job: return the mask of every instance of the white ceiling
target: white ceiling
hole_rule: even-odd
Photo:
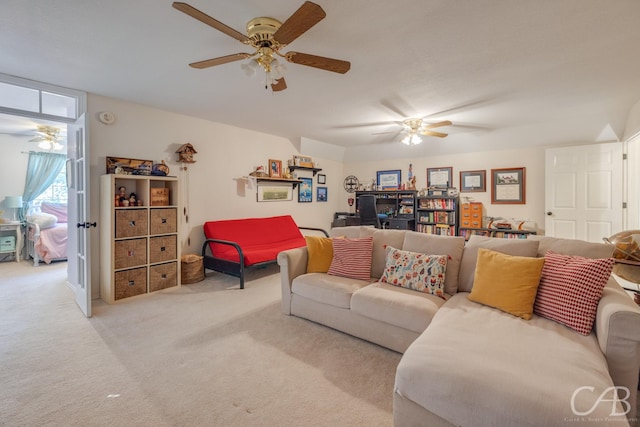
[[[265,90],[262,77],[247,78],[237,62],[201,70],[190,68],[187,63],[250,50],[242,44],[172,8],[171,1],[147,0],[74,1],[0,0],[0,72],[138,103],[298,140],[302,137],[346,147],[364,158],[375,156],[408,156],[412,149],[439,154],[488,150],[519,146],[593,142],[599,139],[622,138],[629,109],[640,99],[640,0],[317,0],[328,16],[285,49],[349,60],[352,69],[344,75],[287,63],[287,90],[277,93]],[[266,15],[284,21],[302,4],[302,0],[187,0],[190,4],[244,34],[247,20]],[[372,135],[400,129],[393,121],[426,116],[429,122],[451,119],[455,126],[437,129],[451,134],[445,139],[429,138],[419,147],[403,147],[392,134]]]

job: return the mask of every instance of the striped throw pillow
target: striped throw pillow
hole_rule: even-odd
[[[584,335],[590,334],[595,320],[597,307],[605,286],[610,276],[614,263],[613,258],[595,259],[558,254],[551,251],[547,251],[534,307],[534,313],[562,324]]]
[[[327,274],[332,275],[369,281],[371,278],[372,252],[373,246],[373,236],[368,237],[348,239],[350,238],[337,239],[333,239],[333,257]]]

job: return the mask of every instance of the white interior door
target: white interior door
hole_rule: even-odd
[[[75,292],[77,304],[87,317],[91,317],[91,288],[90,243],[91,227],[95,227],[96,223],[90,223],[89,174],[89,146],[86,140],[85,127],[85,113],[73,124],[68,126],[68,148],[67,177],[69,189],[68,206],[68,221],[69,227],[68,234],[68,280]]]
[[[545,235],[564,238],[579,239],[594,242],[602,242],[603,238],[623,230],[623,147],[622,142],[546,149],[545,170]]]

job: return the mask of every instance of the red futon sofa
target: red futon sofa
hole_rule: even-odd
[[[232,275],[240,278],[240,288],[244,289],[245,268],[255,266],[262,266],[276,262],[278,253],[285,250],[305,246],[306,242],[299,229],[313,230],[323,232],[325,236],[329,234],[323,229],[307,227],[298,227],[290,215],[270,217],[211,221],[205,223],[203,228],[206,239],[202,248],[202,252],[204,268]]]

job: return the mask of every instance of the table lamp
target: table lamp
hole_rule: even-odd
[[[22,196],[6,196],[4,200],[4,207],[13,209],[13,222],[17,221],[16,213],[17,209],[19,209],[23,207],[23,203]]]

